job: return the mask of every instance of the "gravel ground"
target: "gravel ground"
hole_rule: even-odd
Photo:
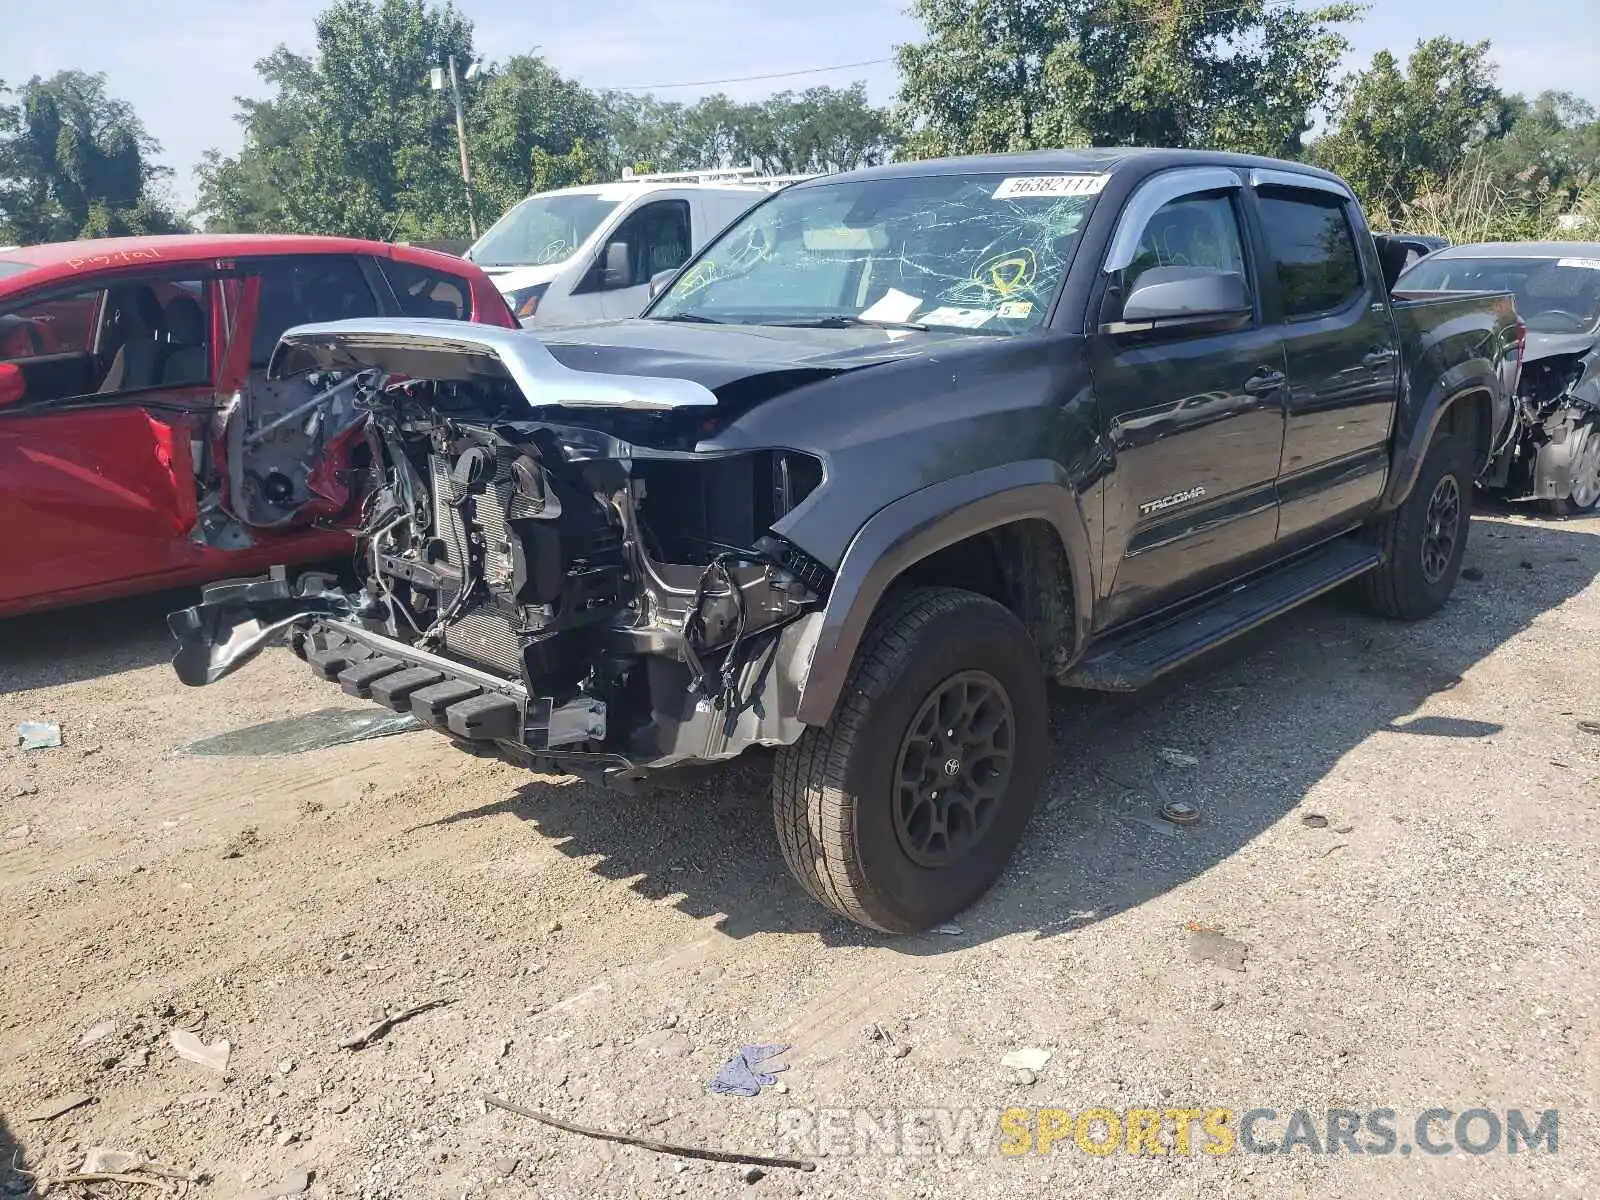
[[[1443,614],[1418,626],[1385,625],[1328,600],[1259,632],[1147,694],[1127,699],[1063,693],[1053,715],[1055,752],[1045,800],[1012,870],[952,933],[888,940],[825,917],[790,883],[774,845],[759,761],[653,797],[626,797],[464,756],[420,732],[284,757],[200,758],[179,751],[197,738],[348,702],[279,649],[212,689],[182,690],[167,668],[161,599],[0,624],[0,722],[59,720],[62,748],[0,755],[0,1142],[15,1141],[0,1163],[0,1195],[77,1170],[90,1146],[109,1146],[209,1177],[190,1196],[266,1196],[309,1171],[309,1197],[777,1196],[1408,1197],[1592,1196],[1600,1067],[1594,909],[1600,884],[1600,739],[1577,724],[1600,716],[1600,519],[1555,523],[1498,515],[1475,523],[1466,579]],[[485,1092],[583,1124],[720,1149],[813,1154],[820,1109],[894,1111],[1052,1107],[1277,1109],[1257,1140],[1278,1141],[1293,1109],[1395,1109],[1402,1144],[1424,1108],[1559,1110],[1559,1151],[1485,1154],[1086,1154],[1068,1138],[1050,1154],[924,1153],[926,1139],[832,1143],[813,1174],[775,1168],[752,1184],[735,1165],[688,1161],[574,1136],[481,1104]],[[742,1043],[789,1043],[785,1088],[745,1099],[710,1094],[706,1084]],[[450,999],[357,1052],[340,1044],[389,1012],[430,999]],[[177,1057],[171,1029],[230,1044],[225,1075]],[[1165,797],[1198,803],[1204,821],[1180,832],[1150,819]],[[999,1060],[1021,1046],[1053,1051],[1032,1082]],[[53,1186],[51,1195],[154,1196],[153,1189],[117,1184]],[[1211,932],[1243,944],[1243,963],[1194,957]],[[52,1120],[27,1120],[42,1102],[73,1092],[94,1100]]]

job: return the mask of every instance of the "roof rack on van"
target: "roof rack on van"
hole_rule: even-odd
[[[805,180],[819,177],[822,173],[800,173],[780,175],[760,175],[754,165],[702,170],[637,174],[629,167],[623,167],[621,175],[622,180],[632,182],[714,184],[725,184],[779,188]]]

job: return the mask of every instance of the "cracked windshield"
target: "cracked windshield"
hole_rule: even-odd
[[[649,312],[654,319],[745,324],[844,325],[955,329],[986,333],[1016,333],[1044,322],[1102,180],[1095,175],[1011,175],[996,173],[877,179],[792,188],[747,215],[681,276]]]
[[[482,238],[471,254],[472,260],[484,266],[544,265],[562,262],[571,257],[619,202],[594,194],[570,193],[528,198],[510,209]]]

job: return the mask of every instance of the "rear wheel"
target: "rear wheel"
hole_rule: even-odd
[[[843,917],[889,933],[914,932],[942,922],[980,897],[1005,867],[1035,805],[1047,755],[1047,695],[1038,654],[1020,621],[1004,607],[982,596],[954,588],[913,590],[888,599],[869,627],[833,721],[779,752],[774,777],[774,813],[781,849],[793,874],[811,896]]]
[[[1380,615],[1405,620],[1421,619],[1438,610],[1451,593],[1459,573],[1468,538],[1473,478],[1473,454],[1467,441],[1453,434],[1440,434],[1430,446],[1410,495],[1398,508],[1370,526],[1367,535],[1384,551],[1385,563],[1356,581],[1356,595],[1364,606]]]

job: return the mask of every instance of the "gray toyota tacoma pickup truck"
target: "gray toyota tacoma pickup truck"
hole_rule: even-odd
[[[359,377],[371,464],[351,589],[324,575],[226,582],[171,620],[185,683],[220,679],[282,630],[311,670],[351,695],[411,713],[471,750],[630,787],[673,768],[775,748],[773,804],[781,850],[803,888],[836,913],[884,931],[924,930],[974,902],[1002,871],[1032,813],[1049,756],[1046,684],[1126,692],[1305,600],[1343,586],[1377,614],[1410,620],[1432,614],[1450,595],[1467,541],[1471,488],[1509,414],[1521,330],[1508,295],[1485,293],[1391,302],[1383,247],[1339,178],[1294,163],[1192,152],[1095,150],[903,163],[801,183],[771,196],[669,275],[640,319],[540,334],[425,320],[357,320],[291,329],[274,352],[275,376]],[[631,262],[661,262],[650,246],[599,250],[609,280]]]

